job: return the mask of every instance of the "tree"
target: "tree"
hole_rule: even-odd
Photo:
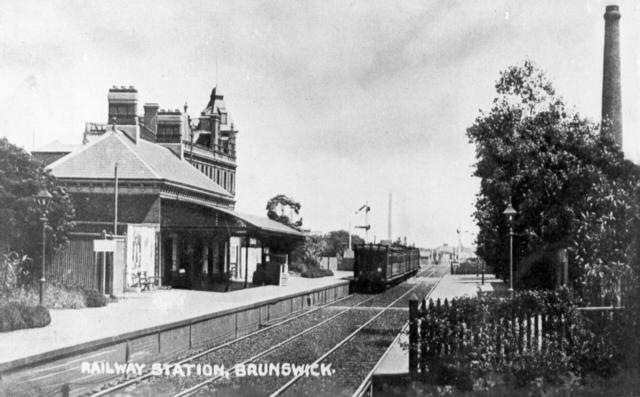
[[[480,192],[477,197],[475,217],[480,229],[478,254],[495,267],[498,275],[508,279],[509,226],[503,212],[510,198],[518,213],[514,220],[514,257],[516,261],[514,280],[519,285],[533,287],[550,287],[555,282],[554,259],[559,249],[568,248],[572,283],[587,296],[602,295],[606,286],[610,287],[628,270],[629,253],[638,212],[635,196],[640,174],[638,167],[626,160],[606,133],[601,134],[600,127],[568,109],[543,72],[529,60],[520,65],[510,67],[501,73],[496,85],[497,96],[488,112],[481,112],[467,132],[470,141],[475,144],[477,161],[473,175],[481,179]]]
[[[302,227],[302,217],[295,221],[294,220],[294,213],[297,217],[301,208],[301,204],[293,199],[282,194],[278,194],[269,200],[266,206],[267,214],[268,218],[287,225],[298,230]]]
[[[335,231],[328,232],[324,237],[326,247],[324,252],[324,256],[328,256],[332,257],[337,256],[342,256],[344,252],[348,248],[349,240],[349,232],[345,230],[339,230]],[[352,244],[361,244],[365,242],[360,236],[356,235],[352,235]]]
[[[22,270],[23,282],[40,276],[40,270],[35,270],[31,267],[40,265],[41,257],[42,231],[41,215],[35,205],[34,197],[41,188],[46,188],[52,194],[52,199],[47,217],[48,218],[46,254],[48,262],[54,253],[67,243],[67,234],[73,227],[74,210],[70,199],[65,189],[57,183],[56,179],[28,154],[22,149],[10,143],[6,138],[1,138],[0,144],[0,246],[5,251],[12,251],[22,255],[27,255],[31,260],[26,262]]]

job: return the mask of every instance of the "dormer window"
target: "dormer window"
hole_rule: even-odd
[[[225,113],[221,113],[221,124],[225,125],[226,123],[227,125],[227,114]]]

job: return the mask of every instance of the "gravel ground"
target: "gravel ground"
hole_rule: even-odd
[[[375,365],[400,330],[407,317],[406,313],[395,311],[386,312],[365,328],[342,347],[327,357],[326,361],[331,363],[336,373],[330,377],[306,377],[301,379],[282,395],[287,396],[351,396],[363,380]]]
[[[416,289],[411,293],[405,296],[393,305],[393,307],[409,308],[409,300],[413,294],[420,299],[424,298],[428,294],[433,290],[436,284],[436,281],[427,281],[429,282],[424,282],[418,285]]]
[[[369,310],[365,311],[358,311],[351,313],[347,316],[341,316],[314,330],[302,337],[282,347],[255,361],[255,363],[281,363],[310,364],[340,341],[346,337],[378,312],[377,310]],[[218,395],[253,396],[264,395],[275,390],[287,382],[291,377],[276,376],[252,377],[233,378],[211,386],[196,395],[201,396]]]
[[[234,343],[193,361],[194,364],[224,365],[226,369],[230,368],[235,364],[243,361],[292,336],[338,313],[337,312],[323,309],[261,333],[255,336]],[[184,377],[168,377],[158,376],[150,379],[125,391],[127,396],[166,395],[174,394],[206,379],[198,376]]]

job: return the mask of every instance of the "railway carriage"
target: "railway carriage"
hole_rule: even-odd
[[[381,244],[373,244],[360,244],[354,246],[354,279],[356,290],[370,292],[378,290],[383,290],[389,286],[400,282],[416,274],[420,267],[420,252],[418,248],[411,247]]]

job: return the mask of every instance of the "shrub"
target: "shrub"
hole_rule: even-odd
[[[302,277],[311,278],[318,278],[323,277],[330,276],[334,275],[332,271],[328,269],[324,269],[314,266],[308,266],[301,274]]]
[[[23,317],[28,328],[43,327],[47,325],[51,322],[50,312],[46,307],[38,305],[38,306],[27,307],[27,311],[28,315]]]
[[[625,336],[622,314],[611,315],[607,313],[599,317],[601,323],[597,328],[594,321],[587,321],[586,315],[578,310],[579,301],[567,290],[555,291],[525,291],[516,293],[513,298],[506,299],[495,297],[463,298],[436,304],[432,301],[420,316],[421,347],[425,349],[424,359],[430,370],[428,376],[433,383],[454,385],[461,390],[465,390],[490,374],[499,374],[509,384],[515,387],[524,387],[536,382],[552,385],[561,385],[574,376],[594,372],[601,376],[611,377],[619,371],[624,348],[623,340],[632,340]],[[542,328],[542,333],[534,337],[534,319]]]
[[[7,251],[5,248],[0,251],[0,298],[10,295],[12,291],[16,289],[20,271],[23,263],[28,260],[26,256],[21,256],[17,253],[12,251]]]
[[[28,306],[23,304],[12,302],[0,307],[0,332],[5,332],[14,330],[27,328],[42,327],[47,325],[51,322],[51,318],[48,309],[42,306]]]
[[[106,306],[107,300],[105,296],[100,292],[96,290],[88,290],[85,295],[86,305],[88,307],[99,307]]]
[[[45,306],[49,308],[60,309],[77,309],[86,307],[85,302],[85,293],[78,287],[65,286],[55,283],[51,283],[47,282],[45,286]],[[1,302],[6,303],[14,302],[30,306],[35,306],[39,304],[39,286],[30,284],[21,287],[17,287],[8,292],[1,297]]]
[[[46,285],[46,297],[45,302],[48,308],[63,309],[67,308],[72,309],[77,309],[86,307],[85,302],[85,294],[81,288],[61,285],[54,283]]]

